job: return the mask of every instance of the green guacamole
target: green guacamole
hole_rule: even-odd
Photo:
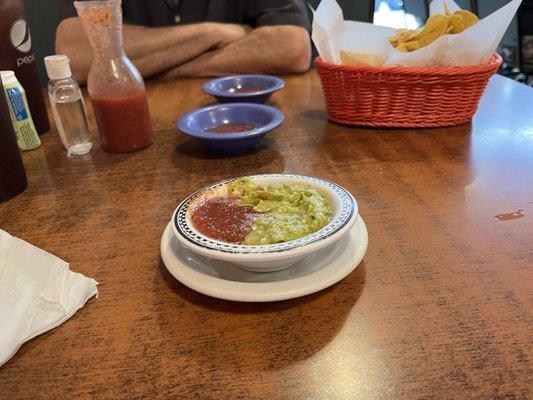
[[[323,227],[331,220],[332,210],[326,197],[316,190],[297,184],[273,184],[265,186],[258,186],[249,179],[244,178],[230,183],[227,194],[232,197],[239,196],[239,206],[249,206],[259,213],[258,217],[253,222],[251,231],[246,237],[243,244],[252,245],[264,245],[289,241],[297,239],[317,231]]]

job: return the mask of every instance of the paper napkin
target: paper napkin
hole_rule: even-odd
[[[38,335],[56,327],[68,319],[92,297],[98,295],[97,286],[98,282],[81,274],[70,271],[69,264],[59,258],[20,239],[15,237],[0,229],[0,366],[12,357],[23,343]]]

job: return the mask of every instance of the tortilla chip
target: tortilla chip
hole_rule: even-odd
[[[414,51],[430,44],[445,34],[455,34],[460,33],[480,20],[476,15],[466,10],[459,10],[452,14],[445,3],[445,15],[439,14],[435,14],[428,19],[424,27],[420,30],[415,30],[399,29],[394,36],[388,38],[391,45],[398,50],[403,52],[410,51]]]

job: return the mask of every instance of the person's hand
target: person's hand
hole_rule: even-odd
[[[220,41],[217,48],[222,48],[230,44],[243,38],[252,30],[250,26],[245,25],[229,24],[219,23],[217,25],[217,29],[220,39]]]

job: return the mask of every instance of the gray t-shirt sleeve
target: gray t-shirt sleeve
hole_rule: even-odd
[[[65,19],[72,17],[77,17],[77,13],[73,4],[75,0],[58,0],[58,23]]]
[[[245,7],[244,14],[239,14],[244,17],[246,21],[232,21],[228,20],[223,22],[244,23],[248,23],[254,28],[263,26],[274,25],[294,25],[303,27],[310,30],[310,16],[306,8],[304,0],[245,0],[245,3],[239,3],[239,8],[243,11],[241,7]],[[123,5],[126,11],[130,11],[138,17],[133,19],[133,23],[152,26],[148,20],[153,20],[156,15],[159,20],[164,19],[161,13],[168,12],[162,5],[154,2],[164,0],[151,0],[155,3],[145,2],[141,3],[140,0],[133,0],[139,4],[129,2]],[[65,19],[72,17],[76,17],[77,13],[73,4],[75,0],[58,0],[58,23]],[[214,3],[216,10],[220,9],[221,16],[225,7],[222,6],[224,1],[230,2],[230,0],[216,0],[214,1],[223,3]],[[128,21],[129,12],[125,12],[124,21]],[[143,15],[143,9],[145,14],[151,12],[152,14],[157,13],[149,18],[149,15]],[[184,3],[182,7],[191,7],[191,3]]]
[[[256,27],[272,25],[294,25],[303,27],[310,31],[310,17],[305,7],[306,7],[304,0],[247,0],[247,18],[252,22],[252,26]]]

